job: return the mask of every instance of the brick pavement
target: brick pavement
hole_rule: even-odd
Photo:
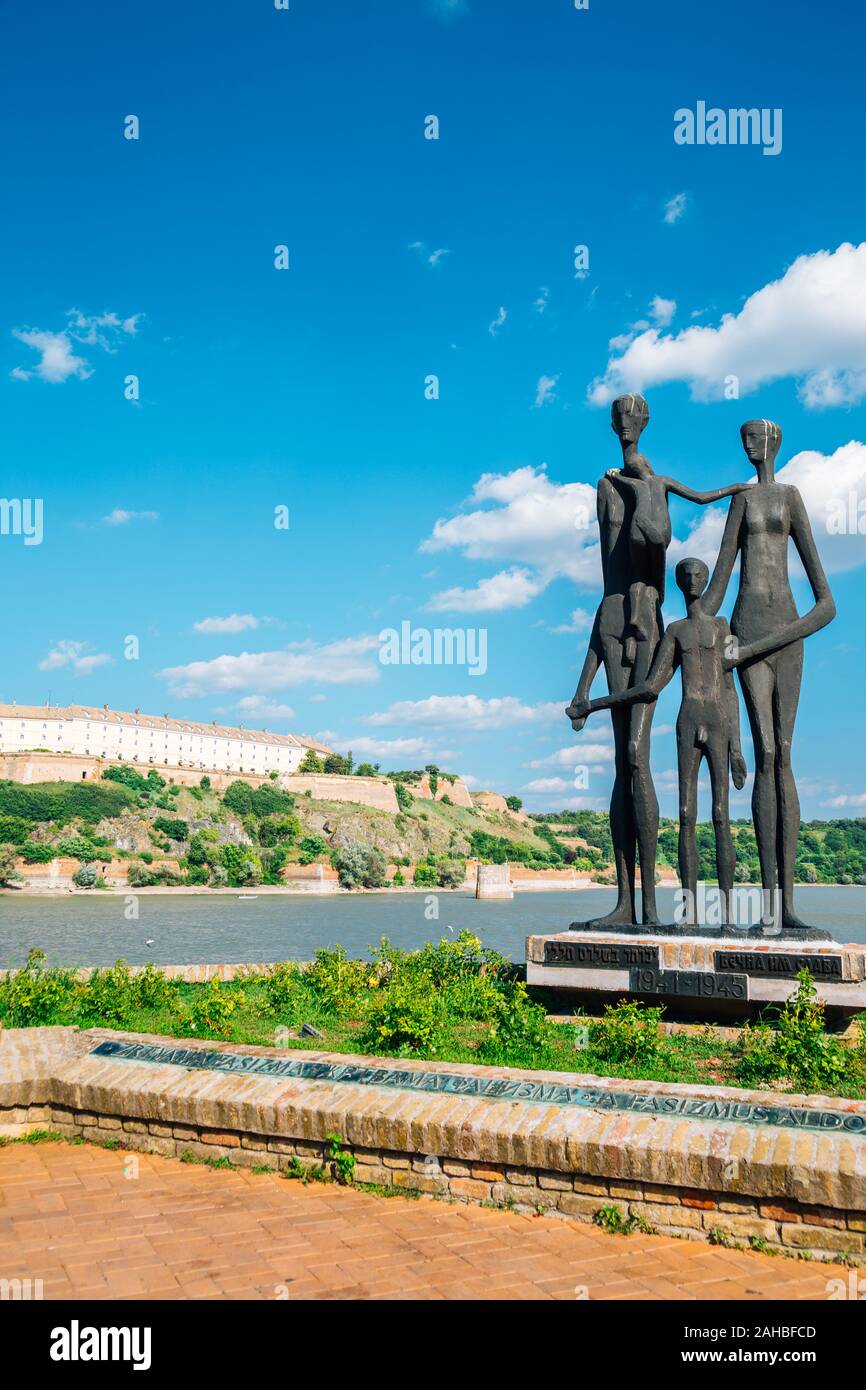
[[[35,1145],[12,1144],[0,1150],[0,1278],[43,1279],[45,1298],[292,1299],[600,1299],[826,1299],[828,1279],[849,1276],[848,1270],[659,1236],[613,1236],[590,1225],[459,1204],[383,1196],[327,1184],[303,1184],[270,1174],[196,1166],[146,1154],[136,1155],[138,1177],[123,1176],[129,1157],[122,1152],[52,1142]]]

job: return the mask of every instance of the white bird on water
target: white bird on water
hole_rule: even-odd
[[[150,947],[155,944],[155,939],[150,938],[145,940],[145,946]]]

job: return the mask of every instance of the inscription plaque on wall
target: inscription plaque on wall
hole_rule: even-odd
[[[209,1071],[280,1081],[291,1079],[338,1085],[355,1085],[531,1104],[545,1104],[743,1124],[841,1132],[866,1138],[866,1113],[830,1110],[814,1104],[808,1107],[757,1103],[726,1097],[709,1097],[686,1094],[681,1086],[675,1094],[652,1090],[629,1091],[571,1085],[546,1079],[535,1081],[499,1074],[483,1067],[478,1074],[364,1065],[356,1061],[338,1062],[209,1051],[202,1048],[106,1040],[93,1047],[89,1055],[116,1061],[180,1067],[192,1071]]]
[[[718,971],[732,971],[763,978],[792,978],[805,969],[818,979],[842,980],[843,957],[837,955],[784,953],[774,952],[715,950],[715,966]]]
[[[702,998],[748,1000],[748,977],[744,974],[725,973],[708,971],[660,970],[644,967],[639,967],[631,969],[629,987],[632,992]]]
[[[626,969],[638,966],[659,967],[659,947],[632,943],[614,943],[545,941],[544,965],[599,969]]]

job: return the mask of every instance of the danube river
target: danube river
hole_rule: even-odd
[[[518,893],[510,902],[479,902],[464,893],[400,893],[321,896],[303,895],[265,895],[247,901],[227,896],[141,895],[132,900],[120,895],[81,894],[55,898],[5,895],[0,899],[0,967],[21,966],[30,947],[41,947],[54,965],[105,965],[120,957],[135,965],[150,960],[156,963],[248,962],[311,958],[317,948],[344,945],[351,956],[367,956],[383,935],[399,947],[412,948],[466,928],[509,957],[522,962],[526,935],[565,929],[573,919],[581,920],[612,908],[615,894],[608,888],[571,892]],[[866,887],[807,887],[797,890],[797,908],[804,920],[829,931],[839,942],[866,943]],[[659,890],[659,905],[666,921],[674,920],[674,889]]]

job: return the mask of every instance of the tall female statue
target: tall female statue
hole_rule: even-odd
[[[793,889],[800,810],[791,764],[791,748],[803,667],[803,639],[831,622],[836,611],[799,490],[776,482],[773,469],[782,438],[780,426],[768,420],[750,420],[740,428],[744,451],[757,471],[757,484],[733,497],[715,570],[701,604],[706,613],[715,615],[721,605],[738,553],[741,560],[738,595],[730,625],[738,646],[737,661],[753,737],[755,761],[752,809],[764,894],[764,921],[777,920],[772,896],[778,887],[781,898],[779,924],[786,932],[807,929],[794,912]],[[788,540],[793,540],[816,601],[803,617],[798,616],[788,576]]]

